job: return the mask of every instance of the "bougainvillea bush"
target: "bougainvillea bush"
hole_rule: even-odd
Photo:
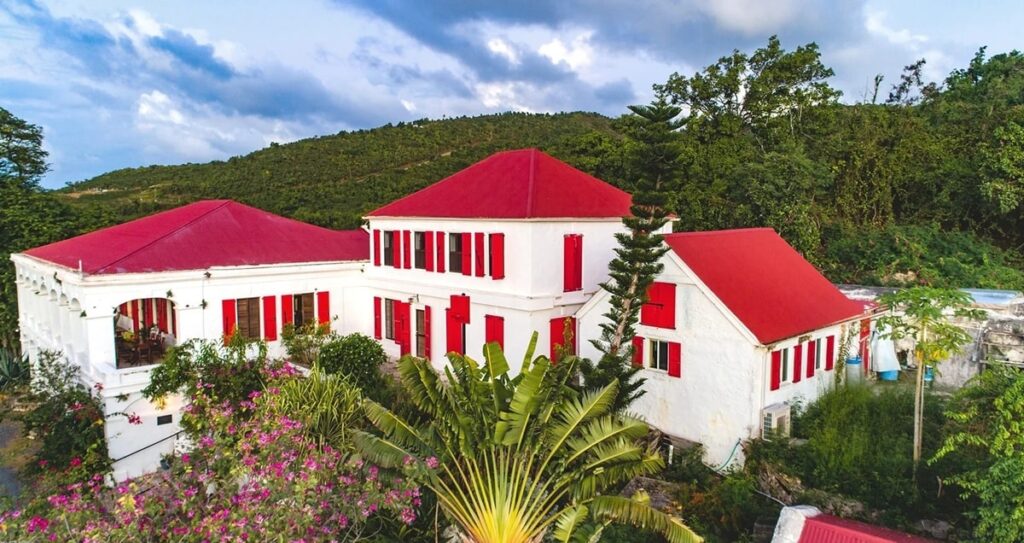
[[[237,404],[214,399],[198,390],[182,418],[203,417],[205,429],[190,452],[174,459],[169,470],[109,487],[100,473],[85,481],[65,486],[62,491],[0,516],[0,532],[3,538],[21,541],[140,542],[219,541],[248,542],[265,541],[355,541],[371,536],[380,518],[411,524],[420,503],[419,489],[403,476],[388,474],[305,433],[302,423],[283,414],[255,416],[259,396],[280,394],[278,384],[297,377],[285,367],[268,376],[266,389]],[[422,469],[421,463],[409,460],[408,469]]]

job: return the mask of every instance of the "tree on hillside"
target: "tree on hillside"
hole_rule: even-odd
[[[10,254],[66,237],[73,233],[75,221],[69,208],[39,188],[38,181],[48,169],[46,162],[47,153],[42,147],[42,131],[39,127],[16,117],[0,106],[0,349],[19,351],[19,335],[17,331],[17,296],[13,264],[9,260]]]
[[[979,319],[982,311],[969,308],[971,301],[969,294],[961,290],[926,287],[916,287],[902,290],[881,296],[878,301],[889,310],[888,314],[880,318],[878,324],[880,329],[887,329],[887,337],[894,339],[911,338],[915,343],[913,357],[917,367],[915,375],[914,435],[913,456],[915,479],[922,452],[924,400],[924,367],[934,366],[961,351],[971,341],[971,337],[963,328],[952,322],[952,318]]]
[[[676,132],[680,126],[678,119],[681,110],[660,98],[649,105],[631,106],[632,116],[627,119],[632,150],[630,175],[635,179],[630,217],[622,219],[629,232],[616,234],[617,243],[616,256],[609,264],[610,279],[601,286],[610,293],[610,308],[601,324],[601,337],[591,342],[602,354],[597,363],[583,362],[581,369],[585,388],[592,390],[602,389],[614,381],[618,383],[617,396],[613,405],[617,411],[624,408],[644,393],[640,388],[645,380],[635,377],[639,369],[632,365],[632,341],[640,309],[649,287],[662,269],[661,258],[668,249],[658,231],[668,222],[669,195],[678,176],[678,162],[681,150]]]
[[[402,390],[418,412],[403,416],[369,399],[363,405],[368,417],[384,437],[356,430],[356,444],[366,457],[387,467],[407,466],[417,470],[420,482],[434,492],[441,507],[458,532],[458,540],[477,543],[512,543],[597,541],[612,522],[660,532],[671,543],[698,542],[702,540],[677,519],[653,508],[643,494],[626,497],[615,491],[635,476],[655,473],[665,465],[655,445],[646,442],[647,425],[636,419],[616,414],[611,409],[618,390],[615,380],[600,390],[581,394],[568,387],[578,359],[570,354],[554,364],[544,356],[533,356],[538,336],[534,333],[518,374],[511,378],[507,359],[496,342],[485,345],[483,365],[464,355],[451,352],[443,379],[426,360],[407,356],[398,361]]]

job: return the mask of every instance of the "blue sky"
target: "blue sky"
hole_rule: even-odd
[[[406,120],[517,110],[541,112],[587,110],[618,116],[629,105],[651,99],[651,84],[664,82],[672,72],[691,73],[736,48],[750,51],[777,33],[786,48],[817,41],[847,102],[862,99],[877,72],[893,83],[904,65],[926,57],[928,77],[936,81],[967,62],[979,46],[988,45],[990,54],[1019,48],[1017,23],[1024,20],[1024,4],[1009,2],[902,1],[890,3],[856,0],[522,0],[515,2],[356,0],[222,0],[215,2],[96,0],[0,0],[0,106],[44,128],[53,169],[43,182],[51,188],[117,168],[223,159],[283,141]]]

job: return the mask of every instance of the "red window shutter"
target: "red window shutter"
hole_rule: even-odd
[[[490,263],[491,277],[494,279],[502,279],[505,277],[504,262],[504,233],[490,233]]]
[[[434,271],[434,249],[433,251],[434,234],[431,230],[423,233],[425,261],[425,271]]]
[[[128,303],[126,302],[119,305],[119,311],[120,315],[127,316],[129,315]]]
[[[401,268],[401,233],[398,231],[391,231],[392,243],[392,266],[395,268]]]
[[[436,232],[436,272],[446,272],[446,265],[445,238],[446,234],[443,232]]]
[[[661,292],[661,326],[665,328],[674,329],[676,325],[675,319],[676,317],[676,285],[673,283],[662,283]]]
[[[132,309],[133,331],[138,332],[141,327],[143,317],[141,301],[139,300],[133,300],[132,303]]]
[[[802,378],[801,372],[802,366],[803,344],[797,344],[794,348],[794,353],[792,382],[795,383],[800,382]]]
[[[432,327],[431,322],[431,306],[424,306],[424,358],[429,361],[431,358],[431,344],[432,340],[431,335],[431,331]]]
[[[400,347],[400,354],[405,355],[410,354],[411,350],[410,331],[410,304],[407,302],[395,302],[396,328],[396,334],[397,341]]]
[[[321,291],[317,293],[317,312],[319,325],[320,324],[330,323],[330,295],[329,291]]]
[[[870,319],[862,319],[860,325],[860,346],[861,366],[862,370],[866,372],[871,369],[870,360],[870,340],[871,330]]]
[[[564,342],[564,334],[567,320],[570,329],[571,339],[573,343],[569,348],[568,354],[575,354],[575,339],[576,335],[575,328],[575,317],[558,317],[550,320],[550,356],[551,360],[556,360],[557,354],[556,347],[562,346]]]
[[[830,371],[834,368],[835,354],[835,336],[829,336],[826,341],[826,346],[825,371]]]
[[[807,361],[807,378],[813,378],[815,374],[815,368],[817,353],[817,346],[816,341],[812,340],[808,342]]]
[[[563,258],[564,262],[563,267],[563,291],[568,292],[582,290],[582,235],[578,234],[568,234],[564,236]]]
[[[677,342],[669,342],[668,375],[672,377],[681,377],[681,344]]]
[[[454,318],[452,309],[446,309],[446,347],[448,353],[454,352],[462,355],[463,345],[462,334],[463,328],[463,324]]]
[[[450,302],[451,316],[458,322],[464,324],[470,323],[470,297],[465,295],[450,295]]]
[[[277,325],[276,302],[276,296],[265,296],[263,299],[263,308],[264,340],[271,341],[277,340]]]
[[[227,338],[234,333],[237,325],[236,314],[236,301],[233,299],[222,301],[222,329],[226,344]]]
[[[381,266],[381,233],[379,229],[375,229],[373,232],[373,266]]]
[[[574,236],[570,234],[564,236],[563,245],[563,291],[568,292],[576,290],[574,280],[575,276],[575,272],[574,268],[575,264],[575,243]]]
[[[640,324],[648,326],[658,326],[659,320],[659,307],[657,303],[658,293],[660,283],[652,283],[648,289],[646,295],[647,301],[641,306],[640,317]]]
[[[474,235],[475,245],[474,249],[475,261],[475,275],[482,278],[485,274],[485,233],[477,233]]]
[[[153,325],[152,299],[146,299],[142,300],[143,314],[144,316],[142,320],[143,324],[149,326]]]
[[[157,317],[156,319],[159,330],[163,332],[168,332],[167,321],[167,308],[168,304],[166,299],[157,299],[156,305]]]
[[[378,339],[382,339],[382,301],[381,297],[374,297],[373,300],[374,334],[374,338]]]
[[[771,352],[771,366],[770,385],[770,389],[774,391],[779,389],[781,384],[781,376],[782,352],[778,350]]]
[[[643,367],[644,353],[644,338],[636,336],[632,340],[633,349],[632,358],[632,365],[638,367]]]
[[[407,269],[411,269],[412,265],[411,254],[412,245],[411,240],[411,231],[406,230],[402,232],[403,242],[403,268]]]
[[[503,317],[491,315],[485,315],[485,342],[490,343],[494,342],[498,343],[500,347],[504,348],[504,321]]]
[[[472,234],[468,233],[462,233],[462,275],[472,275],[472,262],[471,258],[472,240]]]
[[[641,306],[641,324],[645,325],[671,329],[675,328],[675,307],[676,285],[672,283],[654,282],[647,290],[647,302]]]
[[[294,314],[293,309],[293,295],[289,294],[281,296],[281,316],[282,328],[286,325],[293,323],[293,318]]]

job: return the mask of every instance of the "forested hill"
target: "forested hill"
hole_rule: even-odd
[[[229,198],[296,219],[336,228],[356,228],[365,212],[424,187],[495,152],[514,148],[539,147],[579,166],[585,166],[587,158],[573,153],[570,148],[594,134],[615,138],[610,119],[593,113],[533,114],[509,113],[495,115],[419,121],[306,139],[286,144],[275,144],[247,155],[209,163],[120,169],[75,184],[59,192],[77,207],[126,220],[200,199]]]

